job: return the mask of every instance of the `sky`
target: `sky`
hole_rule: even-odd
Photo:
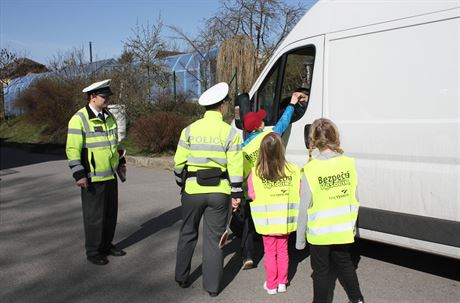
[[[219,10],[219,0],[0,0],[0,48],[5,47],[38,62],[46,65],[54,57],[75,48],[79,49],[83,48],[89,59],[89,42],[92,41],[93,60],[99,60],[119,57],[123,49],[123,41],[127,40],[136,24],[143,25],[155,23],[160,13],[164,25],[173,25],[181,29],[188,35],[192,37],[196,36],[204,24],[204,20],[211,17]],[[164,26],[162,35],[166,38],[176,36]],[[306,4],[313,1],[291,0],[285,0],[286,3],[293,4],[301,3]]]

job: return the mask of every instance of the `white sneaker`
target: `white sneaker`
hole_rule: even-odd
[[[277,289],[275,288],[276,289],[271,289],[267,288],[266,283],[266,281],[265,281],[263,286],[265,290],[266,290],[269,295],[272,295],[277,294]]]
[[[277,291],[279,292],[277,293],[281,293],[286,292],[286,284],[279,284],[278,287]]]

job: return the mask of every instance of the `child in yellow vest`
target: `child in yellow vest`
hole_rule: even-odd
[[[250,206],[256,232],[262,235],[264,245],[266,277],[264,288],[268,294],[275,294],[279,292],[285,292],[288,281],[288,237],[290,233],[295,231],[297,227],[300,181],[300,172],[297,166],[286,161],[284,155],[284,148],[281,137],[275,133],[268,133],[262,141],[257,161],[248,178],[248,195],[252,200]]]
[[[357,199],[357,175],[354,159],[343,155],[343,151],[340,147],[339,133],[337,128],[333,122],[327,119],[322,118],[314,121],[310,128],[309,141],[309,150],[310,160],[303,168],[302,184],[303,184],[299,213],[296,248],[302,250],[305,246],[305,237],[309,244],[313,283],[314,296],[313,303],[327,302],[329,289],[329,272],[331,264],[335,265],[349,299],[353,303],[364,302],[360,289],[356,271],[351,259],[350,251],[354,238],[355,227],[358,214],[359,203]],[[315,148],[319,150],[319,155],[312,159],[312,152]]]

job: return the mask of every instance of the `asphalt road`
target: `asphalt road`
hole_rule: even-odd
[[[120,198],[119,213],[115,242],[128,253],[123,257],[111,257],[108,266],[96,266],[87,262],[84,254],[83,231],[79,190],[74,184],[65,160],[56,160],[56,155],[33,154],[8,147],[1,147],[0,192],[0,302],[188,302],[312,302],[312,285],[308,251],[297,251],[290,246],[291,255],[289,277],[291,282],[287,293],[270,296],[262,289],[264,278],[263,257],[260,251],[258,258],[258,268],[246,271],[240,271],[241,262],[237,251],[239,244],[237,240],[225,247],[225,285],[219,297],[212,298],[202,289],[201,276],[201,240],[198,244],[192,264],[192,286],[187,289],[180,289],[174,281],[175,250],[181,221],[179,195],[172,172],[153,168],[128,167],[128,182],[119,185]],[[459,261],[366,241],[359,243],[361,255],[358,272],[362,290],[367,302],[457,302],[460,297]],[[347,302],[346,295],[337,281],[333,302]]]

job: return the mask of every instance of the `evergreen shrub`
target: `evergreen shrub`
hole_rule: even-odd
[[[75,79],[71,81],[66,81],[56,78],[44,78],[37,81],[30,87],[18,96],[15,102],[15,106],[21,109],[26,119],[37,126],[37,129],[43,129],[42,134],[46,139],[46,143],[59,143],[64,144],[66,139],[68,122],[74,113],[86,104],[85,96],[81,93],[81,89],[84,85],[81,79]]]

